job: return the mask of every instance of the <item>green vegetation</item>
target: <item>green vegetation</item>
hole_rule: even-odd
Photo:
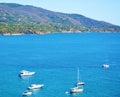
[[[80,31],[86,31],[87,29],[88,28],[82,27],[74,26],[62,24],[56,24],[52,25],[54,24],[44,25],[36,24],[32,23],[26,24],[12,24],[8,23],[0,22],[0,32],[1,34],[5,33],[3,34],[11,33],[9,34],[22,33],[27,33],[25,34],[32,33],[30,34],[37,33],[35,34],[45,33],[60,32],[68,32],[71,31],[69,32]]]
[[[0,3],[0,34],[7,34],[26,33],[34,33],[38,34],[43,33],[62,32],[89,32],[87,31],[104,32],[108,31],[111,32],[120,32],[120,27],[112,24],[101,21],[94,20],[81,15],[75,14],[69,14],[54,12],[40,8],[35,7],[31,6],[25,6],[17,4],[5,3]]]

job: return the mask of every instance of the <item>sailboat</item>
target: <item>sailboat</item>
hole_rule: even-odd
[[[79,78],[79,69],[78,67],[77,74],[77,80],[76,87],[71,88],[70,91],[72,93],[78,93],[83,92],[83,86],[85,83],[80,81]]]
[[[79,69],[78,67],[77,74],[77,81],[76,86],[84,85],[85,83],[81,81],[80,82],[79,73]]]

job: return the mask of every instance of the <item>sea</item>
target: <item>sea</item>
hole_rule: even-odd
[[[44,88],[33,90],[31,89],[32,95],[28,97],[120,97],[120,33],[99,33],[92,33],[59,33],[39,35],[32,34],[22,35],[4,36],[0,36],[0,97],[23,97],[22,93],[28,89],[26,88],[32,84],[44,84]],[[70,91],[71,88],[75,87],[75,83],[77,82],[77,68],[79,68],[79,76],[81,81],[85,82],[85,85],[83,86],[84,90],[82,93],[75,93],[71,94]],[[35,75],[26,77],[20,77],[18,76],[21,70],[35,71]],[[110,68],[102,68],[102,64],[109,64]]]

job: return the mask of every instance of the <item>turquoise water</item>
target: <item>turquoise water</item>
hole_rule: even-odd
[[[70,34],[61,34],[57,34],[35,35],[10,36],[0,36],[0,72],[1,70],[0,77],[0,97],[22,97],[22,94],[30,84],[35,83],[37,84],[42,83],[45,85],[42,89],[34,91],[30,97],[120,97],[120,33],[92,33]],[[65,92],[70,90],[75,84],[77,79],[76,77],[77,67],[81,68],[80,69],[80,78],[87,84],[85,84],[83,93],[77,94],[65,94]],[[37,72],[34,76],[30,77],[26,77],[22,78],[18,77],[19,72],[24,69]],[[110,66],[110,68],[106,69],[101,68],[102,63],[108,63]]]

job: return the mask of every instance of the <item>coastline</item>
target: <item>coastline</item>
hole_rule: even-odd
[[[31,33],[28,34],[36,35],[43,35],[48,34],[61,33],[62,35],[62,33],[66,34],[75,33],[120,33],[118,32],[109,32],[111,31],[103,32],[86,32],[88,31],[84,32],[79,31],[77,32],[72,32],[68,31],[64,31],[62,32],[47,32],[35,33]],[[14,36],[27,35],[28,33],[12,33],[14,34],[8,33],[4,33],[6,34],[3,33],[1,34],[0,35],[1,36]]]
[[[10,33],[6,33],[4,34],[0,34],[3,36],[13,36],[24,35],[24,33],[16,33],[12,34]]]

